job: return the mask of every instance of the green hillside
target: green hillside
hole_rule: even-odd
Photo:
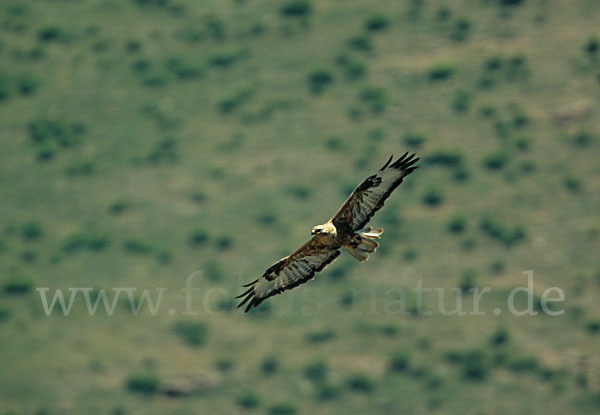
[[[17,414],[417,414],[590,414],[600,412],[600,32],[600,3],[593,0],[458,0],[454,1],[262,0],[65,0],[43,1],[4,0],[0,10],[0,415]],[[377,252],[361,265],[345,252],[310,283],[270,299],[249,314],[237,309],[233,297],[273,263],[308,240],[312,226],[328,220],[358,183],[381,167],[392,153],[397,157],[406,151],[418,153],[420,166],[392,195],[370,225],[386,228]],[[533,270],[532,298],[514,288],[528,286],[527,270]],[[529,310],[536,315],[518,315],[507,308],[513,299],[517,311]],[[57,291],[72,308],[63,313]]]

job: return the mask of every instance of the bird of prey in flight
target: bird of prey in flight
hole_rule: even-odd
[[[420,159],[407,152],[393,163],[393,154],[377,173],[366,178],[351,194],[334,216],[325,223],[312,228],[312,238],[298,249],[269,267],[260,278],[244,286],[249,288],[236,298],[244,297],[238,308],[247,303],[246,312],[257,306],[267,298],[293,288],[313,278],[316,272],[320,272],[340,254],[340,249],[345,248],[353,257],[362,262],[368,259],[368,254],[374,252],[379,245],[377,240],[384,231],[380,228],[365,227],[373,215],[383,206],[385,201],[406,176],[419,167],[414,164]]]

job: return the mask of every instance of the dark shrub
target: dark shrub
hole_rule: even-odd
[[[26,294],[32,290],[33,286],[33,281],[27,277],[19,276],[13,276],[3,283],[2,288],[5,294],[14,296]]]
[[[37,257],[37,252],[30,250],[24,250],[24,251],[20,253],[20,258],[23,263],[32,263],[36,261]]]
[[[504,244],[505,246],[510,247],[519,242],[525,239],[525,230],[520,226],[515,226],[512,230],[502,225],[499,221],[488,215],[485,215],[480,222],[480,230],[492,238]]]
[[[467,221],[465,216],[461,215],[457,215],[450,219],[448,223],[447,228],[450,233],[456,234],[463,233],[465,230]]]
[[[133,392],[144,394],[153,394],[157,392],[160,385],[160,381],[157,375],[150,373],[136,373],[129,376],[126,381],[126,385],[127,389]]]
[[[135,60],[132,64],[132,68],[135,72],[140,73],[140,74],[145,73],[151,68],[152,64],[148,59],[137,59],[139,60]]]
[[[39,30],[38,35],[38,39],[45,42],[66,40],[67,36],[64,31],[60,28],[56,26],[48,26]]]
[[[239,406],[245,409],[253,409],[257,408],[260,402],[260,399],[258,395],[252,392],[247,392],[243,394],[238,398],[237,402]]]
[[[348,378],[346,383],[347,383],[348,388],[358,392],[362,392],[367,393],[372,392],[375,388],[375,383],[370,377],[365,374],[359,373],[355,373]]]
[[[306,337],[307,343],[323,343],[332,341],[336,338],[335,332],[329,329],[324,329],[322,330],[314,331],[307,333]]]
[[[62,249],[67,253],[76,253],[84,250],[95,251],[99,251],[106,248],[109,245],[110,241],[107,235],[93,232],[80,232],[68,237],[62,247]]]
[[[217,301],[216,306],[217,310],[226,312],[234,310],[236,305],[234,299],[228,296],[223,296]]]
[[[577,193],[581,190],[582,186],[581,181],[577,178],[571,175],[567,175],[563,180],[564,185],[567,190],[573,193]]]
[[[529,77],[530,71],[528,66],[526,57],[519,55],[515,55],[508,60],[508,64],[506,68],[506,74],[505,74],[507,81],[515,81],[527,79]]]
[[[407,262],[413,262],[418,256],[418,251],[413,248],[406,248],[402,253],[402,258]]]
[[[351,292],[347,293],[346,293],[340,298],[339,303],[342,307],[349,307],[354,305],[356,300],[356,296]]]
[[[505,344],[508,343],[509,339],[509,334],[506,328],[498,328],[493,334],[490,339],[490,343],[494,346],[500,346]]]
[[[257,218],[257,222],[261,225],[272,225],[277,221],[277,217],[275,213],[274,212],[264,211]]]
[[[531,148],[531,144],[532,140],[531,137],[527,136],[520,136],[522,137],[518,137],[515,141],[515,146],[519,151],[526,152],[530,150]]]
[[[487,357],[483,352],[478,350],[474,350],[466,354],[463,363],[463,375],[468,379],[472,380],[481,381],[485,379],[489,375],[490,369],[490,363]]]
[[[213,39],[217,41],[221,41],[225,40],[226,36],[226,25],[224,21],[218,17],[214,15],[210,15],[205,18],[204,24],[207,34]]]
[[[0,306],[0,323],[6,321],[10,318],[11,314],[11,310],[1,305]]]
[[[235,361],[231,359],[227,358],[221,358],[216,361],[215,364],[216,369],[221,372],[228,372],[235,368]]]
[[[386,104],[386,98],[385,89],[378,87],[365,87],[361,92],[359,96],[360,100],[369,108],[371,112],[377,114],[381,113],[385,110]]]
[[[592,320],[588,322],[587,322],[585,327],[588,332],[594,334],[600,334],[600,320]]]
[[[62,147],[71,147],[79,143],[81,137],[85,132],[85,126],[80,123],[66,122],[68,121],[60,120],[39,119],[33,121],[28,124],[29,135],[33,142],[37,144],[42,144],[55,143]]]
[[[167,251],[162,251],[157,253],[156,258],[159,263],[164,265],[166,264],[170,264],[172,261],[172,257],[173,257],[172,253],[171,253]]]
[[[443,22],[448,20],[451,17],[452,13],[451,9],[447,7],[440,7],[436,12],[436,16],[439,20]]]
[[[90,235],[90,236],[87,242],[87,246],[89,250],[93,251],[97,251],[105,249],[108,245],[110,241],[109,240],[108,236],[104,234],[93,234],[95,235]]]
[[[438,150],[425,157],[424,162],[430,165],[434,165],[451,168],[456,167],[461,165],[463,161],[463,157],[461,153],[457,151],[443,150]]]
[[[360,107],[356,106],[352,106],[348,108],[347,113],[349,119],[353,121],[358,121],[362,119],[363,117],[363,111]],[[365,166],[358,166],[358,168],[362,168]]]
[[[365,76],[367,71],[367,67],[365,63],[350,54],[345,54],[340,56],[336,59],[336,63],[341,67],[344,72],[346,78],[352,81],[360,79]]]
[[[269,407],[268,412],[269,415],[295,415],[297,412],[297,405],[292,402],[281,402],[273,404]]]
[[[198,78],[204,74],[205,68],[203,64],[191,60],[180,56],[178,57],[172,57],[167,60],[165,65],[167,69],[173,73],[176,77],[182,80],[186,80]]]
[[[349,273],[349,268],[345,266],[338,266],[330,271],[328,274],[332,280],[338,281],[343,279],[347,277]]]
[[[196,347],[202,346],[206,342],[207,336],[207,327],[203,322],[199,321],[177,321],[173,327],[174,331],[183,341],[189,345]]]
[[[218,110],[223,114],[228,114],[234,111],[250,100],[253,94],[252,90],[248,88],[242,88],[235,92],[229,96],[222,99],[218,102]]]
[[[496,80],[493,78],[489,76],[482,76],[477,83],[477,87],[481,89],[489,89],[493,88],[496,84]]]
[[[507,362],[507,367],[511,370],[517,372],[533,372],[537,370],[539,366],[539,362],[535,357],[531,356],[518,356],[511,359]]]
[[[371,40],[368,36],[364,35],[360,35],[353,37],[348,40],[348,44],[350,48],[360,51],[365,52],[372,51],[373,47]]]
[[[499,4],[502,6],[517,6],[523,4],[525,0],[498,0]]]
[[[407,133],[403,138],[404,143],[408,146],[418,149],[422,147],[422,146],[426,140],[426,138],[421,134],[411,133]]]
[[[226,274],[221,264],[214,260],[209,260],[205,266],[204,269],[207,279],[213,282],[220,282],[224,280]]]
[[[306,0],[292,0],[287,2],[281,9],[281,15],[288,17],[305,17],[309,16],[312,11],[312,6],[310,2]]]
[[[456,112],[461,113],[466,112],[469,108],[470,101],[471,97],[469,93],[463,90],[458,90],[454,95],[452,102],[452,107]]]
[[[42,236],[43,232],[41,224],[38,222],[33,221],[26,223],[23,227],[22,232],[21,232],[23,239],[28,240],[34,240],[38,239]]]
[[[129,203],[123,200],[118,200],[114,202],[108,207],[109,214],[110,213],[114,215],[119,215],[123,213],[127,210],[129,209]]]
[[[315,94],[320,94],[334,81],[334,77],[332,71],[328,68],[319,68],[312,71],[308,76],[309,87],[311,92]]]
[[[221,236],[216,239],[215,244],[216,249],[220,251],[225,251],[230,249],[233,245],[233,238],[229,236]]]
[[[512,127],[511,122],[498,120],[493,125],[494,128],[498,137],[502,139],[505,139],[509,137],[511,133],[511,129]]]
[[[583,131],[576,134],[571,141],[573,145],[581,147],[588,147],[592,142],[593,141],[592,136],[590,133]]]
[[[469,293],[476,285],[475,279],[476,275],[474,270],[470,269],[463,272],[461,280],[458,288],[464,293]]]
[[[600,43],[597,38],[593,37],[586,42],[586,43],[584,47],[584,51],[591,57],[596,57],[600,48]]]
[[[463,376],[467,379],[477,381],[485,380],[489,374],[491,367],[491,362],[489,358],[483,350],[475,349],[463,351],[451,351],[445,354],[446,359],[451,363],[461,365]]]
[[[376,14],[368,18],[365,23],[365,27],[368,31],[375,32],[385,30],[390,24],[389,20],[386,15],[380,14]]]
[[[456,21],[453,26],[450,36],[451,39],[458,42],[461,42],[467,39],[470,34],[471,30],[471,22],[467,19],[462,18]]]
[[[516,108],[513,108],[512,120],[513,126],[517,129],[527,126],[529,124],[530,120],[529,116],[525,113],[523,109],[518,107],[514,107]]]
[[[480,113],[482,117],[490,119],[496,117],[498,111],[497,111],[496,107],[495,107],[491,105],[485,105],[480,109]]]
[[[17,88],[19,92],[23,95],[28,95],[32,94],[37,91],[41,83],[38,77],[28,73],[24,73],[17,80]]]
[[[278,371],[279,367],[279,362],[277,358],[270,356],[265,358],[262,362],[261,367],[261,372],[266,375],[270,375],[275,373]]]
[[[95,174],[96,170],[95,164],[90,161],[85,161],[81,162],[78,162],[66,168],[65,173],[69,176],[91,176]]]
[[[399,372],[405,371],[409,368],[410,364],[410,355],[405,351],[401,351],[394,354],[391,358],[389,362],[389,370]]]
[[[493,274],[497,274],[501,273],[504,269],[505,268],[505,264],[503,260],[497,259],[499,260],[494,260],[490,265],[490,270],[492,273]]]
[[[0,102],[9,98],[13,91],[13,86],[11,81],[7,75],[2,73],[0,73]]]
[[[149,154],[147,157],[148,161],[152,163],[170,162],[174,162],[178,160],[179,156],[177,149],[177,143],[175,139],[171,138],[167,138],[158,142],[153,150]]]
[[[340,393],[340,389],[337,387],[327,383],[318,385],[317,394],[317,399],[320,401],[327,401],[332,400],[338,397]]]
[[[431,67],[428,73],[428,79],[432,81],[445,81],[449,79],[453,76],[456,71],[456,67],[453,63],[445,62],[441,62]]]
[[[496,55],[491,57],[487,59],[484,65],[484,68],[488,71],[493,72],[499,70],[503,66],[504,62],[503,58],[500,56]]]
[[[142,44],[140,41],[131,39],[125,42],[125,50],[130,54],[134,54],[138,52],[142,49]]]
[[[305,200],[309,198],[312,192],[312,188],[308,186],[304,185],[291,185],[287,190],[292,196],[299,200]]]
[[[215,53],[209,58],[209,62],[212,66],[221,67],[228,67],[232,65],[244,57],[244,51],[238,48],[225,48]]]
[[[321,383],[325,381],[327,377],[328,371],[328,367],[326,363],[321,361],[316,361],[318,362],[313,362],[307,365],[304,370],[304,375],[311,381],[317,383]]]
[[[425,192],[422,199],[424,204],[425,204],[432,207],[438,206],[442,204],[444,199],[443,193],[439,189],[435,188],[431,188]]]
[[[463,164],[460,165],[453,169],[452,175],[453,179],[457,182],[464,182],[470,178],[471,174],[469,169]]]
[[[150,7],[155,8],[159,10],[169,12],[176,16],[181,16],[184,12],[184,5],[178,2],[171,0],[132,0],[137,4],[142,7]]]
[[[138,255],[142,255],[150,253],[154,248],[147,242],[143,241],[139,239],[135,239],[131,238],[124,241],[123,244],[123,248],[129,253]]]
[[[484,158],[483,163],[486,168],[490,170],[500,170],[504,168],[508,162],[510,158],[510,156],[508,152],[504,150],[499,150],[489,154]]]

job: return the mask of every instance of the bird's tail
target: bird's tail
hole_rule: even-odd
[[[350,245],[345,245],[344,248],[354,257],[361,262],[368,260],[368,254],[374,252],[380,244],[376,241],[384,231],[380,228],[373,228],[369,227],[355,233],[355,237],[353,243]]]

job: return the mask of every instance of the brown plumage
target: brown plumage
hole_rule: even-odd
[[[379,245],[377,241],[384,229],[370,227],[363,229],[373,215],[383,206],[385,201],[406,176],[417,168],[415,164],[419,159],[406,153],[392,164],[393,155],[378,172],[364,180],[352,193],[342,206],[330,220],[324,224],[315,226],[312,231],[312,238],[291,254],[283,258],[268,268],[260,278],[244,286],[249,289],[235,298],[244,297],[238,307],[247,303],[246,312],[269,297],[295,287],[313,278],[315,273],[321,271],[339,255],[342,247],[358,260],[362,262],[368,259],[368,254],[374,252]]]

